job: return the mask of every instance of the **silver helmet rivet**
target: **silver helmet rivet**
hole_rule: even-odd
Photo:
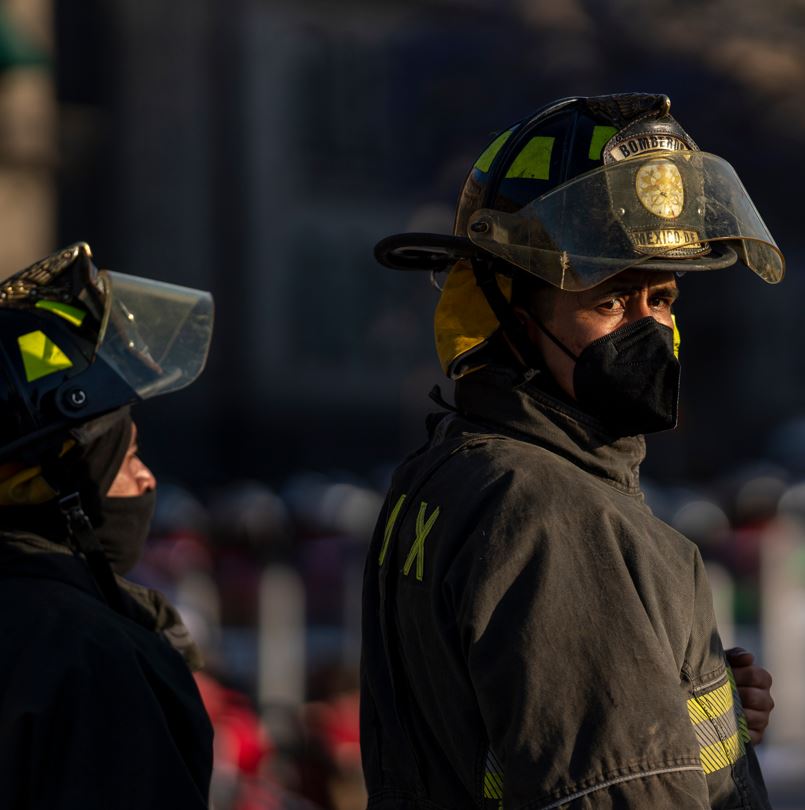
[[[66,400],[69,407],[77,410],[82,408],[86,405],[88,397],[85,391],[79,388],[69,389],[66,395]]]

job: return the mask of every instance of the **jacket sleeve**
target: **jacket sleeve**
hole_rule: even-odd
[[[591,508],[573,502],[573,493],[560,493],[540,504],[532,486],[527,493],[510,491],[483,514],[445,578],[445,593],[453,608],[469,673],[488,735],[487,798],[501,801],[500,807],[532,810],[635,807],[668,810],[745,806],[730,787],[711,797],[689,708],[692,687],[683,676],[684,654],[697,621],[711,626],[705,642],[716,644],[717,633],[702,604],[708,597],[692,574],[698,554],[692,546],[684,545],[686,560],[660,554],[647,558],[636,545],[647,538],[626,538],[615,514],[608,514],[606,506]]]
[[[7,723],[0,733],[0,750],[10,753],[17,765],[13,770],[4,766],[0,781],[1,795],[17,797],[9,806],[37,810],[137,810],[141,808],[205,810],[209,803],[198,783],[199,769],[188,752],[200,752],[199,760],[211,759],[211,736],[208,722],[188,672],[189,690],[183,684],[171,689],[163,679],[148,679],[131,650],[100,649],[62,668],[58,658],[36,670],[29,664],[19,670],[28,673],[28,683],[18,682],[15,697],[19,707],[15,721]],[[186,722],[191,713],[198,719],[196,729]]]
[[[712,807],[748,806],[754,808],[770,808],[763,779],[751,741],[737,688],[726,660],[716,626],[711,592],[704,565],[697,551],[694,558],[695,598],[693,624],[683,666],[683,675],[688,688],[687,707],[697,740],[703,770],[706,776]]]

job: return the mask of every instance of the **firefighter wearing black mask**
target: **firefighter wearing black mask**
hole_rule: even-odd
[[[397,468],[368,553],[364,585],[361,742],[371,806],[378,810],[420,807],[650,807],[662,810],[735,806],[768,810],[768,799],[752,745],[760,742],[771,711],[770,676],[747,653],[722,650],[702,561],[696,548],[650,512],[640,491],[639,466],[646,450],[642,435],[676,425],[680,382],[679,339],[673,312],[680,274],[744,266],[771,284],[784,277],[783,257],[731,166],[717,156],[702,151],[672,115],[665,95],[643,93],[559,100],[497,134],[472,166],[459,197],[454,235],[402,234],[386,238],[375,248],[379,262],[394,269],[446,271],[434,320],[437,353],[445,373],[454,383],[454,406],[432,395],[446,409],[428,417],[429,441]]]

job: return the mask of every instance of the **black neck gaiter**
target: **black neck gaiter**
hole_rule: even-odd
[[[92,523],[94,532],[115,573],[123,574],[132,568],[139,558],[147,535],[155,504],[155,492],[150,492],[131,498],[110,497],[106,495],[124,460],[131,440],[132,423],[128,407],[91,421],[69,432],[76,445],[60,460],[66,467],[66,476],[79,492],[83,508]],[[31,532],[57,542],[66,542],[66,528],[56,500],[33,506],[6,507],[0,510],[0,527]]]
[[[152,490],[138,496],[130,497],[101,497],[101,512],[102,522],[95,528],[94,532],[110,564],[115,572],[122,575],[131,570],[141,557],[155,509],[156,493]]]
[[[661,431],[675,427],[677,422],[680,379],[680,365],[674,354],[672,329],[648,316],[598,339],[589,344],[577,357],[539,322],[540,329],[576,362],[573,379],[576,400],[583,410],[598,419],[616,436],[628,436]]]

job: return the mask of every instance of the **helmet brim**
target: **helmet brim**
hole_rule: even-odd
[[[443,234],[423,233],[402,233],[388,236],[378,242],[374,249],[374,257],[382,266],[401,271],[414,271],[439,272],[447,271],[457,261],[484,254],[468,238]]]

